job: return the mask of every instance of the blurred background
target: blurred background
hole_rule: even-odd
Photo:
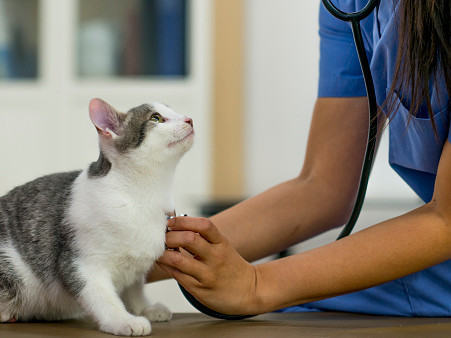
[[[320,0],[0,0],[0,159],[0,194],[36,177],[53,172],[80,169],[98,158],[97,135],[88,117],[88,102],[93,97],[101,97],[122,112],[146,102],[158,101],[168,104],[178,112],[193,118],[197,136],[195,146],[182,160],[176,176],[176,197],[177,211],[195,215],[208,215],[297,175],[303,162],[310,121],[317,90],[319,44],[317,15]],[[357,228],[362,228],[412,209],[421,202],[388,166],[388,140],[384,137],[372,174],[367,199]],[[168,304],[176,312],[194,311],[178,290],[175,281],[164,281],[147,286],[152,299]],[[289,253],[299,252],[335,240],[337,229],[292,248]]]

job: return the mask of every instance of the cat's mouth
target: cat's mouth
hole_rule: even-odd
[[[169,147],[175,146],[177,144],[185,141],[193,137],[194,135],[194,129],[191,129],[187,135],[186,135],[182,138],[176,141],[170,143],[168,146]]]

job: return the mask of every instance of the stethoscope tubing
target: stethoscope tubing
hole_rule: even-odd
[[[368,59],[366,55],[363,39],[360,26],[360,21],[367,17],[374,9],[378,5],[380,0],[369,0],[365,7],[360,11],[352,13],[347,13],[340,10],[333,5],[330,0],[321,0],[328,11],[337,18],[351,23],[352,31],[363,75],[367,93],[369,110],[369,126],[367,144],[360,180],[359,187],[354,207],[350,217],[337,239],[338,240],[347,236],[351,233],[358,218],[364,201],[375,152],[378,126],[377,119],[377,104],[374,86]],[[183,286],[179,284],[180,289],[187,300],[199,311],[209,316],[220,319],[231,320],[240,320],[256,316],[254,315],[233,315],[223,314],[213,310],[204,305],[186,290]]]
[[[378,4],[380,0],[370,0],[364,8],[358,12],[348,14],[340,11],[340,20],[344,13],[351,23],[352,32],[366,88],[367,94],[369,113],[369,126],[366,150],[360,178],[360,182],[354,207],[350,217],[347,223],[337,238],[337,240],[341,239],[347,236],[351,233],[360,214],[366,194],[369,178],[373,163],[377,141],[378,123],[377,118],[378,110],[374,85],[369,63],[365,49],[359,20],[366,18],[374,9]],[[330,0],[322,0],[324,4],[329,3],[336,11],[337,9],[331,4]]]

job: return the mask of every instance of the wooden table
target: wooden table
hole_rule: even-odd
[[[279,338],[298,337],[426,337],[451,337],[451,318],[409,318],[372,316],[342,313],[309,313],[287,314],[273,313],[259,316],[242,321],[226,321],[214,319],[201,314],[191,313],[180,313],[175,315],[172,321],[165,323],[152,323],[152,337],[176,337],[180,338],[227,337],[234,338],[238,337],[255,338],[275,337]],[[87,320],[44,323],[26,323],[0,324],[0,338],[80,337],[87,338],[112,336],[98,331],[93,323]]]

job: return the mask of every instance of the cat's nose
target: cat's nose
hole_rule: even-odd
[[[193,120],[191,118],[185,117],[185,120],[184,121],[189,124],[193,127]]]

